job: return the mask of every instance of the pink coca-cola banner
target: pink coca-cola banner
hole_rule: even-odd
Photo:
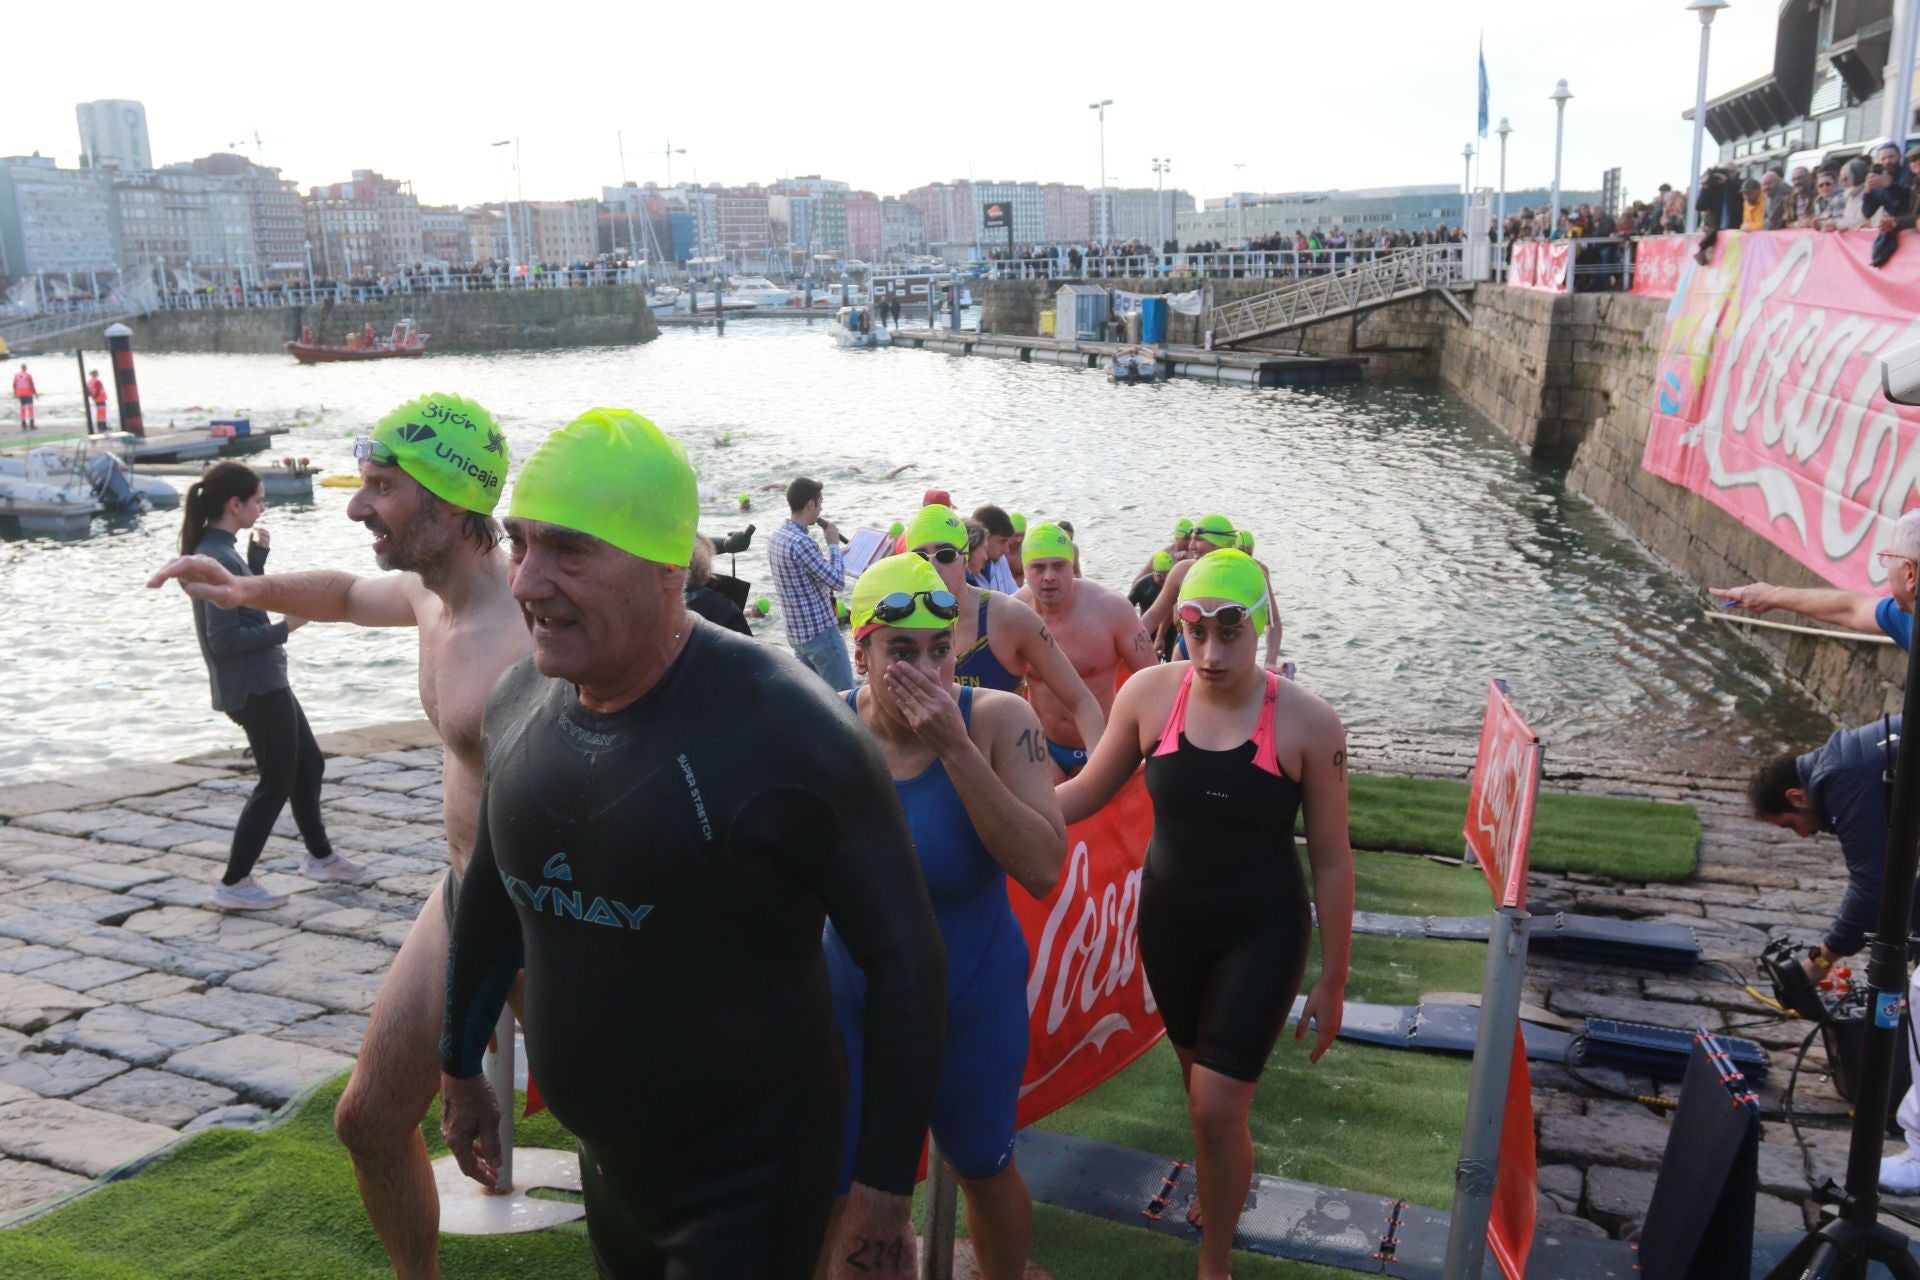
[[[1631,243],[1634,270],[1631,292],[1642,296],[1673,297],[1684,269],[1698,245],[1699,236],[1669,235],[1634,239]]]
[[[1543,757],[1541,742],[1510,701],[1503,681],[1489,681],[1488,702],[1471,782],[1464,836],[1486,876],[1496,905],[1524,908],[1531,828],[1536,804]]]
[[[1903,234],[1901,250],[1879,271],[1868,264],[1873,232],[1793,231],[1720,234],[1711,265],[1703,269],[1687,258],[1669,310],[1643,467],[1706,498],[1837,586],[1873,592],[1882,591],[1887,573],[1874,554],[1885,548],[1895,520],[1920,497],[1920,410],[1892,405],[1881,395],[1878,355],[1920,340],[1920,243]]]
[[[1044,902],[1013,888],[1010,897],[1030,950],[1030,1050],[1018,1110],[1018,1124],[1026,1126],[1098,1086],[1144,1053],[1165,1033],[1136,947],[1141,875],[1153,821],[1152,806],[1140,771],[1103,810],[1069,828],[1067,858],[1058,886]]]
[[[1514,241],[1509,248],[1509,265],[1506,283],[1510,286],[1550,292],[1566,292],[1572,247],[1565,241]]]

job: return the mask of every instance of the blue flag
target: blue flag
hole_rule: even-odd
[[[1478,69],[1478,135],[1483,139],[1487,136],[1489,119],[1489,88],[1484,56],[1484,41],[1482,36]]]

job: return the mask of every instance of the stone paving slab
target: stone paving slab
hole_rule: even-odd
[[[324,1013],[321,1005],[227,988],[221,988],[203,993],[178,995],[153,1001],[142,1007],[151,1012],[233,1032],[269,1033]]]
[[[0,1081],[26,1090],[40,1097],[68,1097],[88,1089],[129,1069],[124,1061],[84,1051],[40,1052],[29,1047],[0,1062]]]
[[[223,1032],[200,1023],[121,1005],[111,1005],[86,1012],[79,1018],[58,1025],[41,1034],[40,1043],[62,1049],[79,1049],[113,1057],[136,1066],[154,1066],[177,1051],[222,1038]]]
[[[118,1076],[72,1098],[76,1104],[173,1129],[183,1127],[204,1114],[237,1103],[238,1095],[228,1088],[169,1072],[140,1068]]]
[[[175,1138],[174,1130],[54,1098],[36,1098],[0,1105],[0,1154],[36,1161],[89,1178],[98,1176]]]
[[[0,1026],[31,1034],[49,1025],[102,1005],[104,1001],[26,975],[0,975]]]
[[[244,1034],[181,1051],[167,1061],[167,1070],[235,1090],[240,1096],[277,1106],[286,1102],[305,1089],[352,1067],[353,1059],[315,1046],[252,1034]]]
[[[87,1185],[87,1179],[46,1165],[25,1160],[0,1158],[0,1218],[36,1207]]]

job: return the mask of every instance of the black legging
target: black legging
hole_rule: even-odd
[[[332,854],[319,805],[324,759],[302,709],[288,687],[265,694],[250,694],[242,711],[226,713],[245,730],[258,770],[258,780],[235,827],[224,884],[232,885],[250,874],[282,810],[290,799],[295,820],[310,854],[319,859]]]

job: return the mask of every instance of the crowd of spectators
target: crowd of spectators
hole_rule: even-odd
[[[1869,255],[1873,267],[1883,266],[1897,249],[1899,232],[1912,230],[1920,216],[1920,143],[1910,146],[1903,157],[1896,141],[1887,139],[1873,145],[1864,156],[1836,157],[1814,171],[1802,165],[1785,174],[1778,169],[1767,170],[1758,178],[1741,179],[1734,168],[1714,168],[1703,175],[1698,205],[1701,229],[1707,234],[1700,251],[1703,262],[1720,230],[1755,231],[1804,228],[1832,231],[1867,229],[1877,232]]]

